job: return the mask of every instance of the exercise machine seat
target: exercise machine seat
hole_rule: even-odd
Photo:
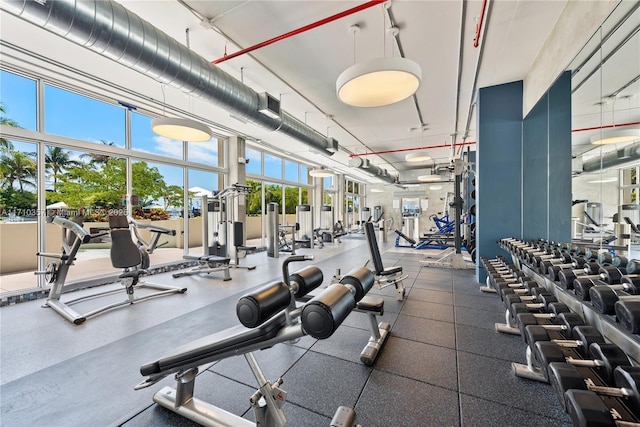
[[[138,280],[140,276],[144,275],[148,273],[148,271],[143,269],[135,269],[133,270],[124,272],[118,276],[119,279],[130,278],[132,278]]]
[[[361,311],[376,313],[382,315],[384,308],[384,299],[377,297],[365,296],[357,303],[356,308]]]
[[[127,219],[125,216],[109,216],[109,223],[112,243],[110,251],[110,256],[113,267],[118,268],[129,268],[141,265],[142,259],[139,248],[134,242],[132,238]]]

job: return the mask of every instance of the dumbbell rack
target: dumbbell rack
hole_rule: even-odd
[[[563,289],[546,277],[542,276],[525,264],[514,254],[509,251],[513,264],[519,269],[536,281],[539,285],[544,287],[557,298],[558,301],[567,305],[571,311],[580,314],[584,319],[586,323],[594,327],[612,343],[618,346],[636,363],[640,365],[640,336],[628,332],[621,327],[609,316],[603,315],[587,304],[579,300],[569,292]]]

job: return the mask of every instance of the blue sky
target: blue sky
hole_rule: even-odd
[[[46,84],[44,92],[45,118],[45,132],[99,144],[105,142],[120,147],[125,147],[125,108],[105,103]],[[16,121],[20,127],[36,131],[36,82],[32,80],[4,71],[0,71],[0,101],[4,107],[6,116]],[[158,136],[151,129],[151,118],[133,111],[131,133],[133,150],[150,153],[174,159],[182,159],[182,142]],[[188,143],[188,160],[210,166],[218,166],[217,139],[202,143]],[[211,190],[217,187],[216,175],[209,172],[189,170],[189,187],[200,187]],[[158,163],[149,163],[158,168],[163,175],[166,183],[170,185],[183,185],[182,168]],[[264,175],[271,178],[282,179],[282,171],[283,159],[264,153]],[[251,161],[247,165],[247,173],[261,175],[261,152],[247,148],[246,157]],[[286,181],[298,182],[298,166],[296,162],[284,161]],[[83,153],[73,152],[71,157],[78,158]],[[306,166],[301,171],[306,175]],[[34,151],[31,147],[27,151]]]

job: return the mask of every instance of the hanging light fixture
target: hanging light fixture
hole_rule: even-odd
[[[190,119],[165,117],[158,117],[151,120],[151,127],[153,132],[161,136],[180,141],[199,142],[209,141],[212,137],[212,133],[209,127],[199,122]]]
[[[323,167],[319,167],[321,168],[317,168],[309,170],[309,175],[316,178],[323,178],[333,176],[334,174],[333,172]]]
[[[422,77],[422,70],[416,62],[403,57],[388,57],[376,58],[365,62],[355,63],[355,35],[359,30],[358,25],[352,25],[349,29],[354,37],[354,64],[340,74],[336,82],[336,90],[338,98],[346,104],[357,107],[379,107],[393,104],[403,100],[413,95],[419,87]],[[388,30],[394,38],[400,32],[396,26]]]
[[[634,128],[627,129],[622,129],[605,131],[591,137],[591,144],[597,145],[614,144],[632,142],[636,140],[640,139],[640,129]]]
[[[422,175],[417,177],[417,180],[423,182],[436,182],[441,181],[441,177],[439,175],[431,174],[429,175]]]
[[[405,159],[408,162],[419,162],[431,160],[431,157],[426,155],[425,153],[419,152],[414,152],[406,154]]]

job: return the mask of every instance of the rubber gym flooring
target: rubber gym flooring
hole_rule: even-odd
[[[472,270],[455,270],[420,266],[425,251],[397,250],[389,242],[382,247],[384,266],[401,265],[409,277],[405,282],[407,298],[397,302],[394,287],[371,290],[385,299],[385,313],[381,320],[391,323],[391,334],[372,368],[359,363],[359,354],[369,338],[368,320],[364,314],[352,313],[334,335],[324,341],[306,337],[293,344],[282,344],[254,354],[269,381],[283,377],[282,389],[288,392],[285,410],[290,426],[327,426],[338,405],[352,406],[362,427],[385,426],[570,426],[570,420],[560,407],[550,386],[514,377],[510,361],[525,363],[525,345],[520,337],[496,334],[493,324],[504,320],[504,310],[497,296],[480,292]],[[0,339],[0,423],[4,426],[190,426],[196,424],[154,404],[151,396],[165,385],[175,386],[172,376],[146,389],[135,391],[134,386],[144,379],[139,374],[140,365],[153,360],[177,346],[236,324],[235,303],[244,292],[268,281],[280,279],[282,257],[269,260],[264,252],[247,256],[240,264],[258,264],[255,270],[232,269],[230,282],[199,276],[175,279],[168,274],[150,276],[149,281],[187,285],[188,293],[154,299],[99,315],[75,327],[48,308],[41,308],[43,299],[1,308]],[[231,412],[253,420],[248,401],[258,386],[243,356],[237,356],[202,368],[195,385],[195,396]],[[366,262],[368,255],[364,236],[347,236],[341,244],[329,244],[323,249],[299,251],[317,257],[312,263],[322,268],[327,284],[338,267],[343,273]],[[290,264],[293,272],[309,263]]]

